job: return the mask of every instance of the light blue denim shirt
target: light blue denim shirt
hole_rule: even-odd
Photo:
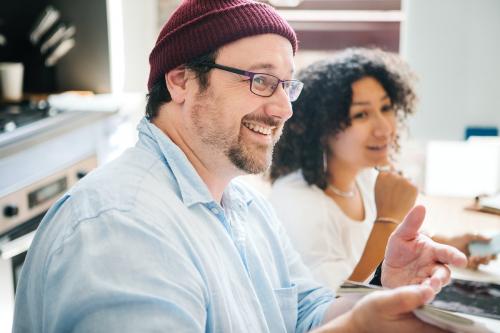
[[[292,247],[272,208],[265,200],[236,180],[230,183],[223,194],[222,205],[214,201],[208,189],[180,149],[154,125],[143,119],[138,128],[139,142],[116,160],[90,173],[51,208],[40,225],[26,259],[17,291],[13,332],[173,332],[305,332],[319,325],[327,308],[333,300],[333,294],[313,281],[308,270]]]

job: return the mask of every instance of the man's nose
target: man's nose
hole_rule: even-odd
[[[281,83],[279,86],[271,97],[269,97],[270,103],[266,106],[265,110],[266,114],[272,117],[280,119],[284,121],[288,120],[293,114],[292,107],[290,100]]]

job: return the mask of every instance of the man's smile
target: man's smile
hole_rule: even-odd
[[[277,127],[278,126],[270,126],[249,121],[244,121],[243,124],[245,127],[254,132],[258,133],[262,135],[271,135],[273,132]]]

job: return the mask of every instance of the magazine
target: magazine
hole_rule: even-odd
[[[457,279],[452,279],[451,283],[442,289],[431,304],[435,307],[440,309],[486,317],[500,320],[500,285],[493,283],[473,281]]]
[[[448,289],[445,293],[443,297],[439,299],[437,307],[434,303],[437,299],[431,303],[413,311],[413,312],[420,320],[449,331],[463,333],[484,333],[493,332],[484,325],[484,324],[465,317],[459,314],[452,312],[451,308],[456,309],[460,308],[460,301],[454,299],[450,302],[446,301],[447,297],[452,294],[454,289]],[[351,295],[358,295],[362,296],[377,290],[383,290],[383,287],[349,281],[346,281],[337,291],[338,296]],[[457,288],[455,285],[453,288]],[[464,307],[462,310],[466,310]]]

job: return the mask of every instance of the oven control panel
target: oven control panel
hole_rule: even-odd
[[[34,217],[44,212],[60,197],[81,178],[97,166],[97,159],[95,155],[82,160],[17,191],[0,198],[0,235],[4,234]]]

